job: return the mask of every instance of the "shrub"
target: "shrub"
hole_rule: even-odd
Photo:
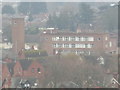
[[[25,56],[28,57],[37,57],[44,56],[48,56],[47,52],[44,50],[28,50],[26,51],[25,52]]]

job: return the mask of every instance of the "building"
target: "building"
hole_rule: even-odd
[[[67,31],[68,32],[56,30],[43,30],[41,34],[42,40],[42,44],[43,42],[42,48],[46,50],[47,51],[49,55],[54,55],[59,53],[63,54],[70,53],[74,53],[79,55],[82,54],[88,55],[93,54],[100,52],[103,52],[110,53],[108,52],[117,53],[117,35],[114,37],[110,37],[112,36],[108,33],[89,32],[79,32],[79,33]]]
[[[2,87],[5,88],[14,88],[20,84],[18,81],[23,79],[28,80],[30,79],[35,80],[37,81],[38,79],[41,83],[42,85],[42,81],[44,78],[44,69],[43,67],[37,59],[37,61],[35,60],[31,61],[33,60],[21,60],[15,61],[11,59],[12,61],[11,63],[10,60],[5,59],[4,62],[3,64],[2,62]]]
[[[11,75],[7,66],[7,64],[2,64],[2,88],[10,88],[11,84]]]
[[[23,51],[25,46],[24,42],[25,44],[24,39],[24,29],[25,25],[24,18],[18,17],[19,18],[16,17],[14,18],[12,18],[12,36],[13,50],[14,54],[15,52],[16,57],[23,58],[24,58],[24,54]]]

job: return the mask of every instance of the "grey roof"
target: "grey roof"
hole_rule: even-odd
[[[7,66],[10,73],[12,76],[14,73],[14,69],[15,63],[13,61],[12,63],[8,63]]]
[[[19,61],[21,65],[23,70],[27,70],[30,65],[31,65],[32,61],[30,60],[19,60]]]

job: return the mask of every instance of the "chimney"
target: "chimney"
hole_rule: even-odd
[[[18,17],[14,17],[16,18],[12,18],[12,38],[13,48],[12,46],[13,51],[15,54],[17,58],[22,58],[20,59],[24,58],[24,50],[25,46],[24,37],[24,29],[25,25],[24,18]]]

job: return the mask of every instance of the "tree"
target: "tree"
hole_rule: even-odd
[[[47,11],[47,7],[45,2],[21,2],[18,7],[18,11],[21,13],[26,14],[24,15],[31,14],[36,14],[43,13]]]
[[[30,12],[30,3],[28,2],[21,2],[18,6],[18,11],[21,13],[26,15],[27,14]]]
[[[98,28],[104,31],[106,31],[113,32],[118,30],[118,9],[114,7],[110,8],[107,9],[103,11],[105,12],[102,12],[100,15],[99,13],[99,18],[97,20],[97,26],[96,24],[97,28]],[[98,23],[98,21],[99,21],[99,22]]]
[[[63,10],[65,11],[61,11],[58,17],[54,12],[54,14],[49,16],[49,20],[47,22],[47,27],[51,27],[58,28],[62,30],[68,30],[75,31],[76,27],[75,23],[75,19],[72,11],[67,11]]]
[[[15,11],[13,7],[9,5],[4,5],[2,8],[2,14],[15,14]]]
[[[12,32],[10,24],[7,25],[7,23],[3,28],[3,37],[5,37],[6,38],[8,42],[12,42]]]
[[[100,11],[103,11],[109,8],[109,6],[108,5],[104,5],[99,7],[98,7]]]
[[[93,19],[94,13],[90,6],[91,5],[89,5],[85,3],[80,3],[79,6],[79,11],[76,15],[76,19],[78,24],[85,25],[91,25],[89,24],[93,23]],[[84,28],[84,27],[83,26],[83,28]]]
[[[29,26],[25,32],[27,34],[35,34],[39,33],[38,27],[32,26],[30,26],[30,28]]]
[[[42,57],[47,56],[48,56],[47,52],[44,50],[28,50],[26,51],[25,52],[25,56],[28,57],[37,57],[44,56]]]
[[[71,81],[76,83],[77,84],[82,88],[82,87],[89,87],[89,84],[91,84],[93,88],[98,80],[101,84],[98,86],[102,86],[103,84],[104,77],[104,73],[103,71],[104,69],[99,65],[98,64],[94,65],[93,64],[88,62],[88,61],[86,62],[85,58],[81,57],[81,58],[80,60],[80,56],[75,55],[75,54],[70,53],[67,55],[61,55],[60,57],[56,56],[54,56],[48,57],[44,63],[46,68],[45,67],[45,71],[47,71],[46,75],[45,76],[45,81],[49,82],[52,81],[56,84],[60,83],[69,82]],[[88,81],[87,86],[86,86],[82,83],[86,82],[84,81]],[[90,80],[89,77],[92,77]]]
[[[49,27],[52,28],[50,27],[58,28],[57,25],[58,18],[55,14],[55,12],[53,15],[49,15],[49,20],[47,22],[47,27]]]
[[[31,21],[29,22],[33,21],[33,17],[30,13],[28,21]]]
[[[32,2],[31,5],[31,13],[33,14],[37,14],[47,12],[47,7],[45,2]]]
[[[105,63],[104,67],[106,71],[107,70],[108,70],[109,68],[110,72],[114,72],[118,71],[118,66],[117,68],[118,62],[118,56],[117,55],[113,56],[114,55],[104,55]]]

